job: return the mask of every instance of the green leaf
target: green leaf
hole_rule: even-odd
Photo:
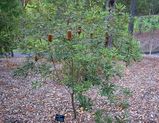
[[[101,90],[101,95],[104,96],[108,96],[108,97],[112,95],[114,93],[115,89],[115,85],[111,83],[107,83],[104,85],[103,86]]]

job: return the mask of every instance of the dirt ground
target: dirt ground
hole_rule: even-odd
[[[141,47],[144,53],[145,52],[149,52],[151,45],[152,47],[152,52],[154,52],[158,51],[159,53],[159,30],[155,30],[154,32],[146,32],[139,34],[141,33],[136,33],[135,32],[134,37],[140,41]]]
[[[26,77],[28,78],[12,78],[12,70],[18,66],[24,59],[18,58],[12,58],[8,60],[4,59],[0,59],[0,123],[54,123],[54,116],[58,113],[66,115],[65,123],[94,123],[92,112],[88,112],[84,111],[78,113],[77,121],[72,121],[72,111],[70,99],[70,95],[64,86],[57,83],[53,81],[49,81],[45,82],[42,86],[36,89],[32,89],[31,80],[36,78]],[[130,106],[128,110],[130,117],[129,123],[159,123],[159,57],[145,56],[141,62],[135,63],[128,67],[125,71],[124,76],[120,79],[115,79],[113,80],[115,84],[121,86],[130,88],[132,92],[133,96],[129,98],[129,102]],[[97,87],[95,87],[88,91],[87,95],[91,97],[92,100],[94,100],[94,105],[93,110],[98,109],[108,109],[107,104],[104,103],[102,97],[98,95]]]

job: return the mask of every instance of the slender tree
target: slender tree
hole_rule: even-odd
[[[131,0],[130,7],[130,20],[128,28],[129,33],[132,34],[133,34],[134,28],[134,16],[136,15],[137,1],[138,0]]]
[[[107,7],[105,7],[109,9],[107,9],[109,12],[109,18],[108,16],[109,20],[108,19],[109,22],[112,21],[112,12],[114,11],[115,5],[116,0],[108,0],[107,3]],[[107,45],[107,47],[111,48],[112,46],[113,41],[112,40],[112,34],[109,32],[110,33],[106,33],[105,41],[105,45]],[[108,26],[108,28],[109,28],[109,27]]]
[[[17,0],[11,0],[13,1],[7,0],[1,0],[0,9],[0,53],[5,54],[11,52],[12,57],[13,55],[12,49],[16,48],[16,42],[15,42],[17,31],[18,33],[18,18],[21,12],[21,8],[19,4],[19,1]]]

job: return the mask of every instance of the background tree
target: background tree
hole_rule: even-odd
[[[143,1],[139,0],[137,1],[136,2],[136,6],[137,4],[136,9],[136,15],[138,16],[145,15],[149,15],[151,11],[152,12],[153,10],[153,14],[158,14],[159,12],[159,7],[158,9],[159,4],[159,1],[157,0],[141,0]],[[130,12],[130,10],[131,0],[117,0],[118,3],[121,3],[125,5],[126,7],[126,11],[129,12]]]
[[[1,0],[0,7],[0,53],[9,52],[11,52],[15,47],[16,49],[16,35],[18,32],[18,18],[21,12],[21,8],[20,3],[18,0],[11,0],[13,1],[7,0]]]
[[[131,0],[130,9],[130,20],[128,28],[129,33],[132,34],[133,34],[134,26],[134,16],[136,15],[137,1],[135,0]]]

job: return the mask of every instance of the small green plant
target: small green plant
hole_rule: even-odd
[[[106,96],[110,97],[112,94],[113,96],[113,94],[115,90],[115,85],[111,83],[105,83],[107,84],[103,85],[101,93],[102,96]]]
[[[42,85],[42,83],[38,81],[32,81],[32,88],[35,89],[40,88]]]
[[[126,100],[123,101],[119,104],[122,109],[123,110],[128,109],[129,105],[129,102]]]
[[[124,95],[129,97],[132,96],[132,93],[130,89],[128,88],[123,88],[123,93]]]
[[[18,76],[25,77],[27,76],[29,72],[33,71],[33,70],[35,66],[34,62],[30,61],[25,62],[22,66],[21,66],[17,68],[17,69],[13,71],[13,75],[14,77]]]
[[[103,112],[104,113],[105,112],[101,110],[97,110],[95,113],[95,119],[96,123],[113,123],[113,118],[109,116],[104,116]]]
[[[93,105],[90,99],[90,98],[87,97],[80,94],[79,93],[76,97],[80,104],[79,107],[83,107],[84,109],[84,110],[88,111],[92,109],[92,105]]]

